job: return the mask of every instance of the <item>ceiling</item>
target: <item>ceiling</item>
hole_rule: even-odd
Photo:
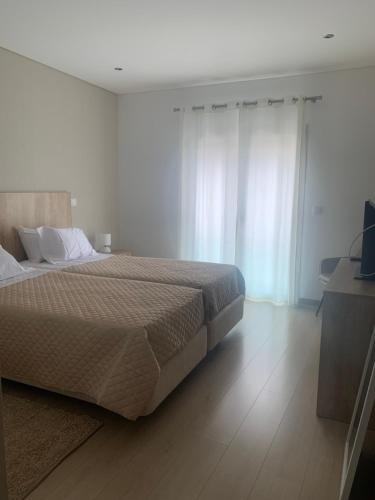
[[[369,0],[102,0],[0,0],[0,46],[119,94],[149,90],[249,79],[258,77],[319,71],[324,70],[375,65],[375,0]],[[328,40],[321,37],[327,33],[335,33],[335,37]],[[122,66],[124,71],[114,71],[115,66]]]

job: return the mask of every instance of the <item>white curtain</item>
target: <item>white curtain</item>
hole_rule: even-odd
[[[296,299],[296,278],[297,208],[298,202],[301,113],[300,106],[293,104],[285,104],[242,109],[240,115],[240,184],[238,222],[238,233],[236,262],[244,274],[248,298],[271,301],[277,303],[294,303]]]
[[[301,104],[261,106],[207,112],[199,111],[184,112],[182,150],[181,196],[181,258],[196,260],[237,264],[245,276],[248,299],[270,301],[278,304],[295,302],[298,192],[302,117]]]
[[[233,263],[235,259],[236,243],[236,237],[238,170],[238,148],[239,132],[238,109],[210,112],[196,111],[184,113],[182,147],[181,196],[180,256],[184,259],[228,263]]]

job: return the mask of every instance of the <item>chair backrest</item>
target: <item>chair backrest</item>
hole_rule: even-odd
[[[321,261],[321,274],[332,274],[335,270],[340,260],[340,257],[336,257],[332,258],[326,258]]]

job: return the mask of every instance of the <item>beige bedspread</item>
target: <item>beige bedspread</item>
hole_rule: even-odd
[[[203,291],[206,320],[210,321],[226,306],[239,296],[245,294],[245,285],[243,276],[236,266],[230,265],[157,258],[136,257],[118,254],[103,260],[68,267],[63,270],[67,272],[135,280],[177,285],[199,289]]]
[[[133,420],[144,411],[151,397],[159,377],[161,367],[197,333],[203,322],[202,292],[196,290],[180,287],[132,281],[111,279],[59,272],[49,272],[43,275],[0,289],[0,362],[3,377],[65,393],[86,399]]]

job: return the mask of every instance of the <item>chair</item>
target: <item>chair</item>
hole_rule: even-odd
[[[340,260],[340,257],[336,257],[334,258],[327,258],[322,260],[320,268],[319,282],[326,288],[329,282],[331,277],[337,266]],[[323,294],[316,312],[316,316],[318,316],[323,303],[324,297],[324,292]]]

